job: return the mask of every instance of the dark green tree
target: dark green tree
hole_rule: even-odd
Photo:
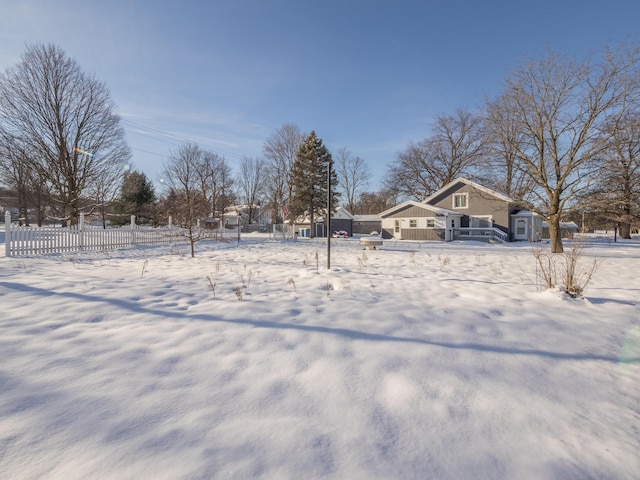
[[[155,190],[153,185],[149,180],[144,173],[136,171],[131,171],[126,174],[123,183],[121,193],[123,201],[130,206],[131,214],[141,217],[148,217],[147,212],[149,205],[154,203],[156,199]]]
[[[337,208],[339,194],[337,193],[338,179],[333,163],[331,154],[323,144],[313,130],[299,147],[291,173],[292,195],[289,206],[289,219],[294,220],[308,216],[310,221],[312,238],[314,234],[314,218],[327,213],[327,202],[329,179],[331,184],[331,197],[330,202],[332,211]]]

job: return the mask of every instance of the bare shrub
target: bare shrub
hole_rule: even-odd
[[[557,278],[553,254],[544,252],[542,248],[537,247],[532,249],[532,254],[536,261],[536,285],[541,285],[542,283],[544,289],[549,289],[555,287],[557,284]]]
[[[533,248],[532,253],[536,261],[536,284],[546,289],[559,287],[568,295],[573,298],[581,296],[592,278],[597,268],[598,260],[594,259],[590,262],[585,263],[583,247],[580,243],[573,244],[571,249],[560,254],[547,253],[543,252],[541,248]]]
[[[295,281],[294,280],[291,276],[287,281],[288,286],[289,285],[292,285],[294,290],[294,293],[297,292],[296,287]]]
[[[236,286],[232,288],[233,292],[236,296],[238,300],[239,301],[243,301],[243,287],[239,286]]]
[[[595,259],[591,262],[584,265],[583,246],[580,244],[574,244],[570,251],[563,254],[564,260],[564,289],[567,294],[573,298],[575,298],[582,295],[586,287],[590,282],[597,268],[598,260]]]

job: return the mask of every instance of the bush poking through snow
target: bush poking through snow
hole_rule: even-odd
[[[565,260],[564,279],[564,288],[567,294],[574,298],[581,296],[586,287],[591,280],[597,268],[598,259],[594,259],[591,263],[584,264],[581,260],[583,256],[582,244],[577,244],[572,247],[570,251],[563,254]]]
[[[243,287],[239,286],[235,286],[234,288],[233,286],[233,292],[236,296],[239,302],[243,300]]]
[[[581,296],[592,278],[597,268],[598,261],[594,258],[592,262],[585,264],[583,248],[581,244],[574,244],[571,249],[561,254],[555,254],[543,252],[542,248],[536,248],[532,249],[532,253],[536,261],[536,284],[541,285],[546,289],[559,287],[568,295],[573,298]]]

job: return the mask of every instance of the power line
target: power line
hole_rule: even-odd
[[[234,157],[240,160],[245,156],[230,152],[194,141],[185,137],[180,137],[169,132],[166,132],[152,127],[144,126],[135,123],[128,120],[121,120],[125,127],[125,131],[131,134],[143,136],[157,141],[167,143],[179,147],[186,143],[193,144],[205,150],[220,154],[224,157]],[[169,156],[143,150],[132,148],[132,149],[159,156],[169,159]]]

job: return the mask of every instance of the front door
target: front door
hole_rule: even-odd
[[[529,238],[528,232],[529,224],[528,220],[523,218],[516,218],[515,222],[514,237],[515,240],[528,240]]]
[[[395,220],[394,229],[394,238],[396,239],[400,239],[402,238],[401,231],[401,221],[399,220]]]

